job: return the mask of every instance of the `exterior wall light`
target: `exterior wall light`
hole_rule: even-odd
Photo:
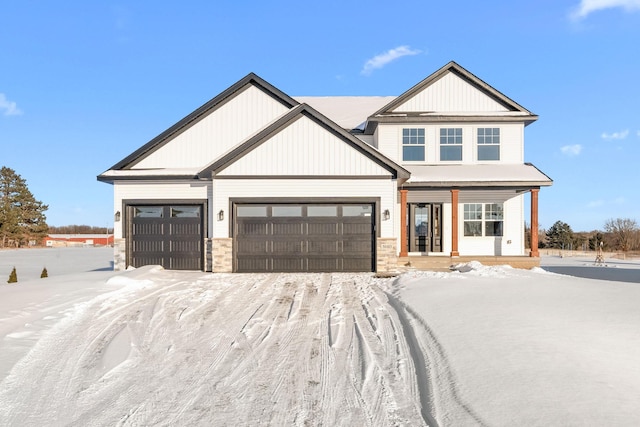
[[[390,212],[387,208],[383,213],[383,220],[385,220],[385,221],[390,219]]]
[[[114,215],[114,220],[115,222],[119,222],[121,218],[121,214],[120,211],[117,211]]]
[[[218,222],[219,221],[223,221],[224,219],[224,211],[222,210],[220,210],[217,215]]]

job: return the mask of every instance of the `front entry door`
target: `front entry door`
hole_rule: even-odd
[[[426,253],[431,252],[442,252],[441,225],[441,218],[442,204],[410,203],[408,211],[409,216],[407,224],[408,224],[409,251]]]

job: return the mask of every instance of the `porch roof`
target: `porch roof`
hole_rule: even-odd
[[[522,164],[488,164],[466,165],[459,164],[455,165],[432,165],[404,166],[412,173],[410,178],[403,187],[419,186],[440,187],[530,187],[551,186],[553,182],[550,178],[530,163]]]

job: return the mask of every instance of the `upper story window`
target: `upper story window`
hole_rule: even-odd
[[[493,160],[500,160],[500,128],[478,128],[477,133],[477,158],[482,161]]]
[[[462,161],[462,128],[440,128],[440,161]]]
[[[420,128],[404,128],[402,136],[402,150],[403,161],[425,161],[425,130]]]

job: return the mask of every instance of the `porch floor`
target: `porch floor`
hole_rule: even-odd
[[[450,266],[457,264],[477,261],[485,265],[509,265],[515,268],[528,269],[540,266],[540,257],[532,257],[528,256],[461,256],[457,257],[443,256],[418,256],[398,257],[398,270],[403,271],[410,269],[437,271],[450,271]]]

